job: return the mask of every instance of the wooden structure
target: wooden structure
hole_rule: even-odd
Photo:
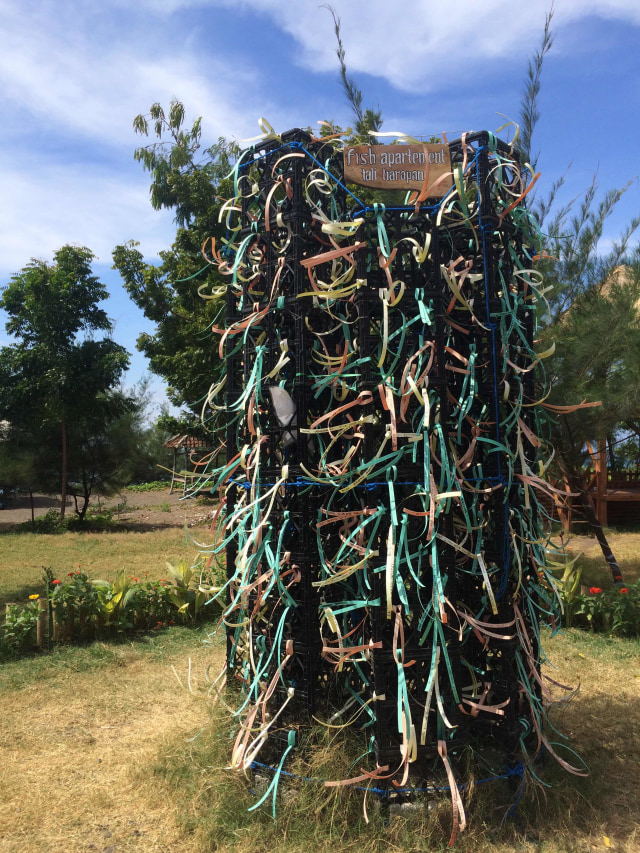
[[[189,485],[200,476],[199,468],[205,456],[209,455],[211,448],[206,440],[191,435],[186,434],[174,436],[164,443],[163,446],[173,451],[172,477],[171,481],[170,494],[172,493],[176,484],[181,487],[184,495]]]
[[[602,525],[607,526],[609,519],[609,503],[626,504],[640,503],[640,472],[636,469],[610,470],[608,466],[606,440],[601,438],[596,449],[589,446],[589,450],[593,464],[592,475],[589,484],[589,491],[594,503],[597,518]],[[640,505],[638,505],[636,514],[640,517]]]
[[[595,447],[589,443],[587,447],[592,463],[588,472],[587,493],[599,522],[603,526],[607,526],[611,521],[610,515],[613,514],[616,521],[622,520],[627,521],[640,520],[640,470],[636,468],[627,468],[620,470],[611,469],[608,464],[606,438],[601,438]],[[567,481],[554,484],[566,490],[568,496],[564,500],[560,497],[554,497],[555,508],[564,528],[569,531],[575,512],[580,513],[579,507],[570,496],[571,490]],[[615,512],[610,512],[610,504],[615,504]]]

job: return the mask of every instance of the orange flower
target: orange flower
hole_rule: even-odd
[[[58,579],[54,579],[52,582],[53,585],[57,585],[61,584],[61,581]]]
[[[596,587],[591,587],[589,590],[590,594],[599,594],[603,592],[602,588]]]
[[[625,587],[623,587],[619,589],[620,594],[621,593],[628,593],[628,589]]]

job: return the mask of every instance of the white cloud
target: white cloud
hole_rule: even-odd
[[[3,49],[0,53],[0,106],[6,123],[0,145],[0,177],[3,201],[0,211],[0,272],[7,275],[23,266],[32,255],[50,258],[53,251],[69,241],[87,246],[108,263],[116,242],[132,238],[139,240],[144,254],[153,257],[170,243],[174,232],[169,213],[157,214],[150,207],[148,191],[150,177],[133,160],[133,147],[145,143],[132,130],[133,117],[157,100],[167,107],[172,97],[178,97],[186,104],[188,119],[203,115],[203,140],[214,141],[220,135],[250,136],[256,134],[252,92],[257,88],[255,71],[250,68],[239,69],[221,86],[216,83],[227,71],[224,58],[208,58],[204,63],[189,51],[190,33],[158,29],[151,18],[144,34],[139,20],[128,29],[120,20],[120,39],[109,28],[116,25],[102,7],[64,2],[52,6],[24,0],[25,7],[9,3],[0,6],[0,28],[3,33]]]
[[[117,40],[109,28],[115,24],[106,4],[104,18],[81,7],[75,19],[68,13],[75,4],[62,3],[55,6],[55,15],[44,15],[41,7],[29,17],[10,5],[0,12],[0,24],[3,34],[3,49],[0,53],[0,100],[9,104],[3,109],[6,116],[18,111],[37,121],[46,121],[59,132],[72,132],[97,139],[108,145],[133,145],[132,118],[158,100],[166,106],[173,97],[178,97],[188,106],[190,115],[206,115],[210,137],[231,134],[242,136],[253,131],[251,97],[247,98],[256,82],[256,72],[248,67],[234,68],[231,75],[223,57],[207,56],[205,62],[191,50],[189,33],[165,28],[153,17],[146,21],[121,19]]]
[[[545,16],[551,0],[529,0],[515,4],[510,0],[395,0],[329,0],[342,20],[342,33],[349,69],[382,77],[401,90],[410,91],[419,86],[423,92],[436,90],[452,79],[459,80],[481,61],[527,55],[539,41]],[[315,71],[336,71],[335,38],[330,14],[318,0],[289,0],[205,0],[138,0],[150,14],[168,15],[185,8],[222,8],[237,11],[241,27],[241,13],[247,10],[270,16],[274,25],[294,38],[302,52],[294,59],[302,66]],[[592,14],[640,25],[640,3],[636,0],[555,0],[554,28],[556,32]],[[122,0],[110,0],[118,5]]]
[[[527,55],[539,41],[550,0],[530,0],[516,4],[507,0],[397,0],[392,4],[385,0],[367,0],[361,3],[350,0],[334,0],[333,4],[342,22],[342,33],[349,69],[383,77],[401,90],[411,90],[418,86],[424,91],[437,90],[452,79],[460,79],[482,60]],[[327,10],[314,0],[305,0],[289,5],[286,12],[278,0],[245,0],[262,12],[269,11],[275,22],[295,38],[303,51],[300,62],[309,68],[327,71],[336,69],[335,42],[332,20]],[[598,15],[640,25],[640,3],[636,0],[556,0],[553,26],[556,31],[588,15]]]
[[[0,273],[5,276],[17,271],[33,256],[50,260],[54,250],[69,242],[89,247],[103,263],[111,263],[111,252],[117,243],[137,238],[144,254],[151,258],[170,243],[174,232],[169,213],[153,213],[149,203],[147,182],[142,175],[140,181],[128,175],[118,178],[92,165],[79,166],[39,163],[37,168],[9,162],[1,164],[0,175],[4,201],[0,209]]]

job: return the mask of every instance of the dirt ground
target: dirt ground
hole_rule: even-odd
[[[212,517],[215,506],[200,498],[183,499],[181,490],[175,491],[171,494],[167,490],[143,492],[124,491],[120,494],[106,498],[100,497],[91,498],[90,509],[95,511],[100,506],[114,509],[114,519],[128,528],[138,530],[174,527],[183,527],[186,519],[190,527],[202,524]],[[28,494],[20,494],[15,501],[0,511],[0,532],[5,532],[15,525],[31,521],[31,506]],[[53,495],[33,494],[35,518],[46,514],[51,508],[58,509],[60,505],[60,497]],[[67,515],[72,518],[74,512],[73,498],[67,501]]]

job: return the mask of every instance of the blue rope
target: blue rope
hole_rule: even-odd
[[[351,785],[344,785],[352,790],[367,791],[388,798],[393,793],[404,794],[438,792],[446,792],[451,790],[451,786],[443,786],[413,787],[392,789]],[[504,773],[476,781],[474,785],[483,784],[516,776],[520,777],[522,781],[517,800],[510,809],[514,810],[521,796],[524,786],[524,766],[522,762],[518,762],[514,767],[506,769]],[[324,785],[326,781],[315,777],[306,777],[267,765],[254,760],[251,765],[251,769],[263,769],[301,781]],[[466,790],[472,783],[462,783],[456,787],[460,791]]]
[[[295,479],[291,479],[284,482],[282,486],[314,486],[319,487],[332,485],[328,484],[320,483],[315,480],[300,477]],[[488,477],[464,478],[458,482],[468,483],[477,482],[488,483],[500,483],[504,484],[507,482],[501,477]],[[363,483],[353,487],[368,490],[383,486],[388,486],[388,481],[375,481]],[[238,480],[230,478],[229,482],[247,490],[251,489],[253,484],[246,480]],[[421,481],[398,481],[394,485],[422,486],[425,484]],[[267,486],[271,486],[275,485],[276,481],[271,482],[262,480],[260,485]]]

